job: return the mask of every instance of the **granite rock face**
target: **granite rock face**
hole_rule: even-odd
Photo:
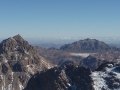
[[[46,70],[51,68],[52,66],[52,64],[47,61],[47,60],[40,56],[36,49],[32,46],[19,35],[16,35],[16,36],[8,38],[9,39],[3,40],[0,44],[0,90],[23,90],[26,86],[29,79],[36,73],[40,71]]]

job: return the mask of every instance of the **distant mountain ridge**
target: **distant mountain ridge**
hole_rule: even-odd
[[[91,39],[87,38],[87,39],[77,41],[70,44],[66,44],[61,47],[60,50],[62,50],[70,52],[97,52],[112,51],[120,51],[120,48],[114,47],[115,46],[110,46],[107,44],[101,41],[95,39]]]

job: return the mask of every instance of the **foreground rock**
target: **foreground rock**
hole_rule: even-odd
[[[32,76],[36,73],[40,71],[46,70],[51,68],[53,66],[49,62],[39,55],[36,49],[32,46],[19,35],[12,37],[2,41],[0,44],[0,90],[23,90],[26,86],[28,81],[31,77]]]
[[[62,68],[53,68],[41,73],[38,73],[31,78],[28,83],[27,88],[26,86],[25,90],[120,90],[120,64],[115,63],[111,62],[110,63],[106,63],[101,65],[96,71],[92,72],[91,70],[84,67],[75,67],[75,66],[71,64],[67,65]]]
[[[38,73],[35,75],[30,79],[28,84],[25,90],[95,90],[92,87],[92,83],[91,85],[92,80],[90,76],[89,75],[91,74],[91,70],[87,68],[83,67],[75,67],[74,65],[70,64],[66,65],[67,66],[56,68],[58,67],[54,68],[53,68],[41,73]]]

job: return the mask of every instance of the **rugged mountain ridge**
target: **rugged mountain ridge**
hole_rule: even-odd
[[[82,40],[81,40],[74,42],[70,44],[66,44],[61,47],[60,50],[62,50],[70,52],[88,52],[86,53],[91,52],[99,52],[114,51],[120,51],[120,49],[112,46],[110,46],[107,44],[101,41],[99,41],[95,39],[88,39],[90,38]]]
[[[93,90],[91,82],[92,82],[91,77],[89,75],[91,74],[91,70],[87,68],[83,67],[77,67],[72,64],[67,64],[69,65],[66,65],[62,67],[57,67],[50,69],[47,71],[40,73],[38,73],[32,77],[29,81],[27,86],[25,90]]]
[[[71,61],[62,62],[59,66],[53,67],[53,65],[41,56],[39,54],[37,50],[26,41],[19,35],[15,36],[2,41],[0,44],[0,90],[119,90],[120,88],[120,77],[119,79],[120,73],[120,65],[119,63],[111,62],[102,64],[99,68],[94,71],[92,71],[88,68],[98,68],[96,66],[100,65],[100,64],[104,62],[100,62],[97,58],[90,56],[82,60],[79,66],[77,66]],[[88,63],[92,65],[89,67]],[[96,61],[96,64],[92,63]],[[85,66],[87,67],[82,67]]]
[[[32,46],[19,35],[16,35],[16,36],[8,38],[9,39],[3,40],[0,44],[0,90],[22,90],[26,87],[27,83],[31,76],[40,71],[46,70],[51,68],[52,66],[52,64],[50,63],[42,57],[39,54],[36,49]]]
[[[120,90],[120,64],[113,62],[107,62],[103,64],[97,69],[93,73],[90,69],[83,67],[79,66],[77,67],[71,64],[65,66],[61,68],[58,68],[58,67],[50,69],[44,72],[35,74],[29,81],[27,87],[26,86],[25,90]]]

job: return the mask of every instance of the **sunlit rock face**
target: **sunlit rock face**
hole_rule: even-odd
[[[40,71],[49,69],[53,66],[49,62],[39,55],[36,49],[32,46],[19,35],[17,35],[15,36],[2,41],[0,44],[0,90],[23,90],[26,86],[28,81],[31,77],[32,76],[36,73]]]

